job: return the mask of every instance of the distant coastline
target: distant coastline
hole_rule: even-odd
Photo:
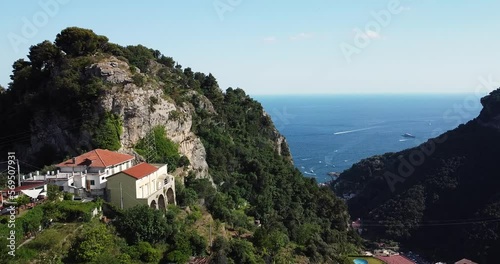
[[[321,183],[331,180],[328,172],[341,172],[360,160],[375,155],[397,151],[416,146],[441,133],[456,127],[457,120],[448,119],[447,115],[457,105],[463,105],[465,99],[470,97],[471,93],[462,93],[450,94],[430,94],[312,94],[258,95],[254,98],[262,103],[266,112],[271,115],[277,129],[287,138],[296,167],[302,172],[305,177],[314,177]],[[478,103],[472,107],[468,106],[464,111],[464,122],[477,116],[482,106]],[[415,136],[415,138],[401,137],[405,132]]]

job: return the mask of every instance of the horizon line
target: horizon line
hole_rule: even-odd
[[[341,92],[337,93],[317,93],[311,92],[313,93],[254,93],[256,94],[251,93],[247,93],[248,95],[255,96],[311,96],[334,95],[464,95],[477,94],[474,92],[385,92],[375,93],[377,92],[363,93],[356,92],[344,93]],[[488,92],[483,94],[486,95],[490,93]]]

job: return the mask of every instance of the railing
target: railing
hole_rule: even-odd
[[[75,178],[73,177],[78,176],[82,177],[87,176],[100,176],[109,175],[104,171],[100,171],[96,173],[94,172],[59,172],[55,173],[52,172],[48,174],[44,175],[30,175],[24,180],[27,181],[38,181],[50,179],[62,179],[62,180]]]

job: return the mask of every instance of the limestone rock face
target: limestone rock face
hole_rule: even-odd
[[[179,106],[165,97],[159,84],[152,82],[145,82],[145,85],[140,87],[131,82],[132,78],[128,64],[113,57],[104,61],[94,64],[89,69],[89,73],[102,78],[113,85],[101,98],[99,103],[102,109],[120,116],[123,121],[123,133],[121,137],[122,152],[133,153],[133,148],[135,144],[156,126],[160,125],[165,127],[167,137],[179,145],[179,152],[190,160],[190,169],[196,173],[197,177],[208,177],[208,165],[206,161],[206,151],[200,139],[195,134],[191,132],[193,107],[189,104],[185,103]]]
[[[275,151],[281,155],[287,157],[290,162],[293,163],[293,159],[290,152],[288,144],[285,137],[275,128],[272,131],[272,135],[271,137],[273,141]],[[270,118],[269,114],[264,111],[263,112],[263,116]]]
[[[110,58],[110,59],[93,65],[87,68],[87,73],[91,75],[103,78],[104,80],[114,84],[121,83],[127,81],[129,82],[133,80],[130,77],[129,65],[125,62],[119,60],[113,57]]]

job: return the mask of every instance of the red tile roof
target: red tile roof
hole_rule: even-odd
[[[407,258],[403,256],[399,255],[394,255],[390,256],[375,256],[375,258],[376,258],[383,261],[388,264],[415,264],[415,262],[410,260]]]
[[[134,157],[130,155],[120,153],[102,149],[95,149],[74,158],[68,160],[56,165],[58,167],[70,167],[79,166],[102,167],[107,167],[115,165],[134,159]]]
[[[126,170],[122,171],[124,173],[137,179],[141,179],[142,178],[149,175],[158,170],[158,168],[154,166],[144,162],[141,163]]]
[[[479,264],[468,259],[464,259],[466,258],[460,260],[456,262],[454,263],[456,264]]]

